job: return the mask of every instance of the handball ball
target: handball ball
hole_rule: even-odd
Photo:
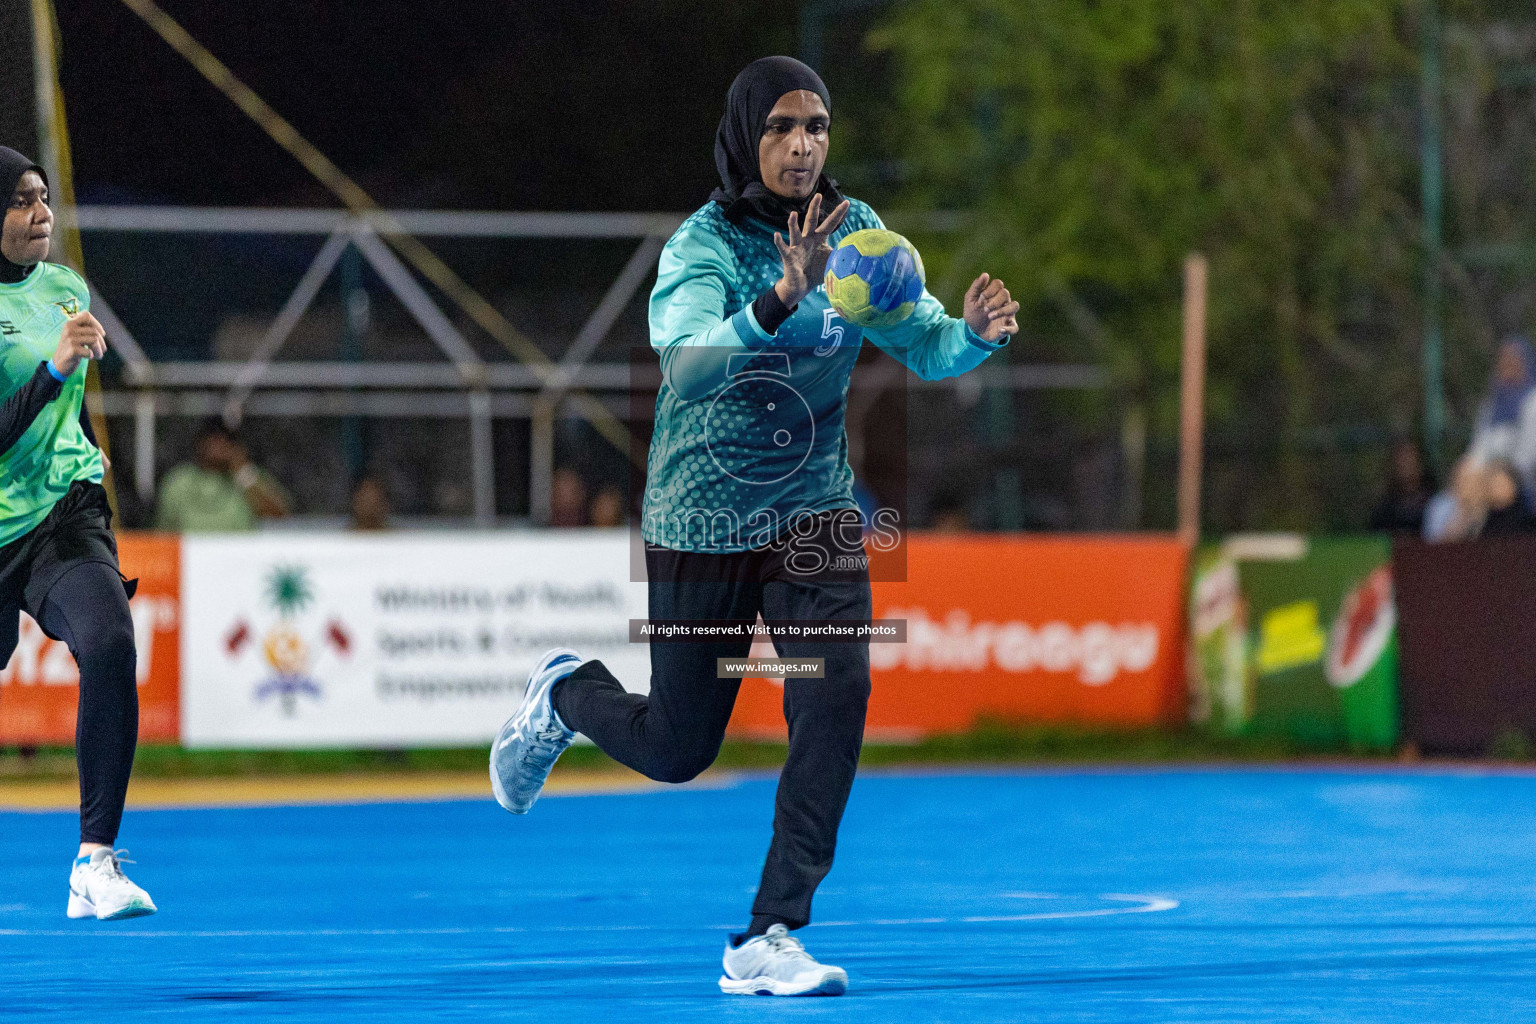
[[[828,261],[824,284],[829,303],[844,320],[861,327],[888,327],[900,322],[912,313],[924,290],[925,272],[918,251],[901,235],[885,229],[865,229],[850,233],[838,245]]]

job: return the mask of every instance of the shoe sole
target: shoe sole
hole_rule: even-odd
[[[71,891],[66,913],[69,919],[79,919],[94,918],[100,920],[119,920],[156,914],[158,908],[138,903],[131,903],[115,912],[105,915],[100,915],[94,905],[84,898]]]
[[[846,972],[839,968],[830,968],[812,985],[805,987],[796,987],[791,983],[765,977],[739,980],[722,975],[719,981],[720,990],[726,994],[780,996],[838,996],[846,993],[848,981]]]
[[[513,724],[523,714],[531,700],[540,699],[542,695],[534,692],[534,682],[556,662],[570,656],[580,664],[580,655],[572,649],[557,648],[547,653],[530,672],[528,685],[523,701],[515,712],[506,720],[494,739],[489,760],[489,774],[495,799],[507,812],[515,814],[527,814],[538,798],[537,793],[527,807],[519,809],[513,807],[502,785],[496,766],[496,759],[505,739]]]

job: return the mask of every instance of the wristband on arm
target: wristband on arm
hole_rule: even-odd
[[[770,287],[759,296],[752,304],[753,315],[760,327],[769,334],[776,334],[779,328],[793,313],[795,309],[785,306],[774,287]]]

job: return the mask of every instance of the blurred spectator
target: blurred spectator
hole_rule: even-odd
[[[562,468],[554,472],[551,483],[551,502],[549,527],[575,527],[584,525],[586,509],[586,485],[579,473],[572,468]]]
[[[466,516],[472,513],[473,499],[470,489],[460,479],[440,479],[432,487],[433,502],[438,513],[456,516]]]
[[[1421,448],[1416,442],[1404,439],[1394,445],[1389,459],[1387,488],[1383,497],[1371,514],[1370,529],[1384,531],[1422,533],[1424,525],[1426,509],[1438,489],[1433,474],[1428,467]]]
[[[381,481],[371,476],[364,476],[355,483],[351,497],[351,519],[350,528],[356,531],[381,531],[389,529],[390,506],[386,489]]]
[[[1426,508],[1423,529],[1424,539],[1434,542],[1468,540],[1480,533],[1486,510],[1486,475],[1482,466],[1471,458],[1463,458],[1453,470],[1450,487],[1433,498]]]
[[[608,486],[599,491],[593,499],[590,505],[588,520],[591,526],[611,528],[624,525],[624,499],[620,490],[612,486]]]
[[[1485,466],[1497,460],[1506,460],[1515,467],[1524,486],[1530,490],[1536,470],[1536,357],[1528,340],[1520,336],[1510,336],[1500,344],[1488,393],[1480,409],[1474,435],[1466,457]]]
[[[1515,467],[1507,461],[1499,460],[1488,467],[1485,473],[1485,495],[1486,511],[1481,532],[1482,537],[1536,532],[1536,516],[1532,510],[1530,491],[1523,485]]]
[[[1536,516],[1532,510],[1531,496],[1513,465],[1505,459],[1484,465],[1469,457],[1457,464],[1450,492],[1436,496],[1425,512],[1424,537],[1431,541],[1463,541],[1486,535],[1503,535],[1536,531]]]
[[[1486,532],[1518,532],[1522,515],[1529,513],[1529,496],[1536,485],[1536,356],[1529,341],[1521,336],[1509,336],[1500,343],[1487,395],[1481,406],[1472,441],[1467,452],[1454,469],[1450,490],[1436,495],[1426,507],[1423,534],[1428,541],[1466,540]],[[1511,481],[1516,495],[1506,502]],[[1489,516],[1495,516],[1492,530],[1486,530]]]
[[[930,529],[936,533],[955,534],[969,532],[972,527],[963,502],[957,494],[943,492],[935,497],[931,506],[931,518]]]
[[[292,504],[286,492],[271,476],[254,464],[237,434],[215,418],[204,425],[197,436],[194,462],[174,467],[162,481],[155,523],[157,529],[181,532],[226,532],[254,530],[258,519],[286,517]]]

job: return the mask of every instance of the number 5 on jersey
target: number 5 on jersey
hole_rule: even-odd
[[[845,328],[840,324],[834,322],[839,318],[836,310],[829,307],[823,311],[824,324],[821,339],[831,339],[814,350],[815,356],[825,356],[836,350],[841,344]]]

